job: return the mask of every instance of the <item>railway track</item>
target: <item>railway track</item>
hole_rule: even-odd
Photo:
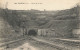
[[[45,45],[55,48],[58,50],[72,50],[69,48],[65,47],[58,45],[57,45],[53,43],[51,43],[47,41],[40,39],[37,38],[32,36],[28,36],[24,37],[24,38],[12,41],[0,44],[0,47],[2,47],[6,46],[6,48],[9,48],[9,45],[12,44],[22,41],[26,39],[31,40],[29,41],[34,41],[43,45]],[[65,41],[66,41],[66,40],[65,39]],[[45,46],[43,46],[43,47],[44,47]]]
[[[37,41],[39,43],[41,43],[48,46],[55,48],[58,50],[68,50],[70,49],[57,45],[53,43],[51,43],[47,41],[39,39],[35,37],[31,37],[31,39]]]
[[[61,50],[80,50],[80,40],[76,40],[66,39],[57,38],[53,38],[53,40],[49,39],[51,40],[46,39],[48,40],[44,41],[43,42],[57,47],[57,48],[61,48]],[[45,42],[48,41],[50,42]],[[39,41],[41,40],[39,40],[37,39]],[[36,39],[35,37],[34,38]],[[56,45],[56,43],[57,43],[57,44]]]

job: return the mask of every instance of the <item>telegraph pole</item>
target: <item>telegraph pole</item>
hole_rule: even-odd
[[[6,2],[5,9],[9,9],[8,8],[7,5],[8,7],[8,2]]]
[[[77,5],[77,13],[78,25],[77,26],[79,30],[80,28],[80,5],[78,3]]]

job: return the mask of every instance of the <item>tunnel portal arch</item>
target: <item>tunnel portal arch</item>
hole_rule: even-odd
[[[36,36],[37,34],[38,33],[34,30],[29,30],[28,33],[29,36]]]

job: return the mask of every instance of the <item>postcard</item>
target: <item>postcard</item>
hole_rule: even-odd
[[[0,0],[0,50],[80,50],[80,0]]]

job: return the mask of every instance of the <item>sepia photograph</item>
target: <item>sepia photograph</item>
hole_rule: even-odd
[[[0,50],[80,50],[80,0],[0,0]]]

